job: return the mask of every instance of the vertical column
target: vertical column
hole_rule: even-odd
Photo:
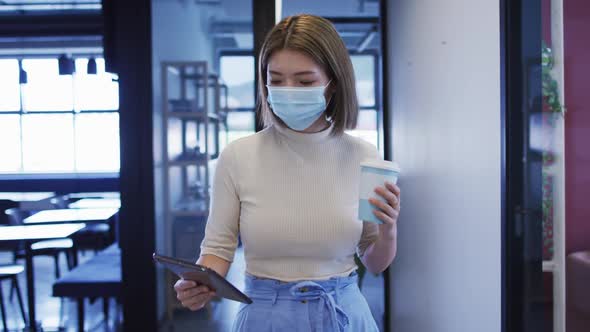
[[[553,326],[553,332],[565,332],[565,310],[566,306],[565,297],[566,288],[565,281],[565,220],[565,157],[564,134],[564,118],[562,117],[556,121],[554,146],[556,150],[556,165],[554,183],[555,188],[554,193],[554,230],[553,234],[554,240],[554,254],[553,258],[555,265],[553,280],[553,295],[554,293],[553,314],[554,317]],[[563,0],[551,0],[551,31],[552,47],[554,58],[554,63],[552,74],[558,84],[558,89],[561,105],[565,105],[564,74],[564,45],[563,22]]]

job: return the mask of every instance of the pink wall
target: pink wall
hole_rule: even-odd
[[[565,121],[566,177],[566,253],[582,250],[590,250],[590,0],[564,0],[565,94],[565,102],[567,109]]]

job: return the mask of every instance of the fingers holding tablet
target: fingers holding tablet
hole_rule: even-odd
[[[199,285],[195,282],[190,280],[179,279],[174,286],[174,288],[177,294],[177,298],[181,303],[184,307],[188,308],[193,311],[200,310],[210,301],[215,297],[215,292],[211,291],[209,287],[203,285]]]

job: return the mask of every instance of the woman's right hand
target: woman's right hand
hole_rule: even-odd
[[[174,288],[177,294],[177,299],[181,302],[184,307],[188,308],[192,311],[196,311],[202,309],[216,294],[206,286],[202,285],[198,286],[195,281],[180,279],[175,283]]]

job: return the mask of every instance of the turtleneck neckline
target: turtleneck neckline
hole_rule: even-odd
[[[312,133],[306,133],[295,131],[288,127],[275,124],[273,126],[278,133],[282,136],[290,140],[295,142],[308,143],[319,143],[326,142],[333,138],[330,134],[334,126],[332,122],[329,127],[321,131]]]

